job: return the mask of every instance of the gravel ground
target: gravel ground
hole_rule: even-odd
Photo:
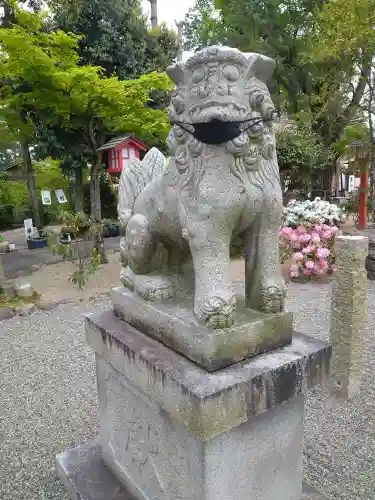
[[[1,382],[0,391],[0,500],[69,500],[55,476],[54,459],[56,454],[80,442],[89,440],[98,432],[95,377],[92,353],[85,344],[83,332],[83,314],[90,312],[98,312],[109,305],[108,298],[76,305],[63,305],[50,312],[39,312],[28,318],[16,318],[0,323]],[[375,500],[375,421],[374,417],[375,367],[375,288],[375,282],[369,282],[370,326],[367,345],[368,359],[364,375],[362,391],[351,403],[339,403],[319,389],[312,391],[307,400],[305,427],[305,474],[310,483],[326,494],[329,500]],[[326,339],[329,327],[330,285],[292,284],[289,289],[288,308],[295,311],[296,329]]]

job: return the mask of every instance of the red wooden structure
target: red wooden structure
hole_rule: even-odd
[[[98,151],[108,151],[108,172],[112,174],[120,174],[133,157],[140,158],[141,152],[147,152],[148,148],[143,142],[131,135],[128,135],[115,138],[110,141],[99,148]]]
[[[358,223],[359,229],[365,230],[367,226],[368,199],[369,181],[369,158],[370,152],[368,142],[361,140],[356,140],[348,145],[356,150],[356,161],[357,167],[360,173],[359,202]]]
[[[368,168],[368,158],[361,159],[359,161],[361,166],[360,175],[359,203],[359,218],[358,216],[359,229],[365,230],[367,226],[368,198],[369,177]]]

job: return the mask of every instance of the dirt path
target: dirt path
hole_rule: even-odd
[[[30,276],[16,279],[17,282],[30,282],[34,289],[42,295],[43,301],[47,302],[68,300],[81,301],[109,292],[114,287],[120,285],[119,278],[120,270],[119,253],[109,252],[108,257],[109,263],[101,266],[99,270],[90,278],[83,291],[79,291],[76,286],[68,280],[75,268],[70,262],[62,262],[46,266],[35,272]],[[237,281],[243,279],[244,273],[244,261],[240,260],[232,261],[231,268],[231,273],[233,281]]]

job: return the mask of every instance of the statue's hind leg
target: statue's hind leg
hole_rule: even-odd
[[[160,275],[152,274],[157,256],[158,248],[158,243],[150,230],[147,219],[142,215],[136,214],[129,220],[126,231],[126,235],[121,244],[123,249],[121,257],[122,257],[123,268],[121,274],[121,280],[124,286],[137,292],[140,296],[146,300],[155,301],[160,301],[173,296],[173,289],[171,281],[167,278]]]
[[[265,207],[259,217],[247,231],[244,236],[245,257],[246,267],[245,275],[246,289],[246,297],[247,307],[268,313],[275,313],[280,312],[284,309],[285,291],[285,284],[283,279],[279,257],[279,245],[280,213],[281,209],[277,200],[273,200],[274,203],[265,203]]]

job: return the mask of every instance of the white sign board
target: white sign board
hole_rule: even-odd
[[[42,201],[43,205],[51,205],[52,203],[51,196],[51,192],[48,190],[42,190],[41,193]]]
[[[24,226],[26,239],[30,238],[33,234],[33,220],[31,219],[25,219],[24,222]]]
[[[349,175],[348,186],[348,192],[351,192],[355,190],[355,176],[353,175]]]
[[[59,189],[55,191],[55,192],[57,199],[60,204],[67,203],[67,199],[63,190],[61,189]]]

